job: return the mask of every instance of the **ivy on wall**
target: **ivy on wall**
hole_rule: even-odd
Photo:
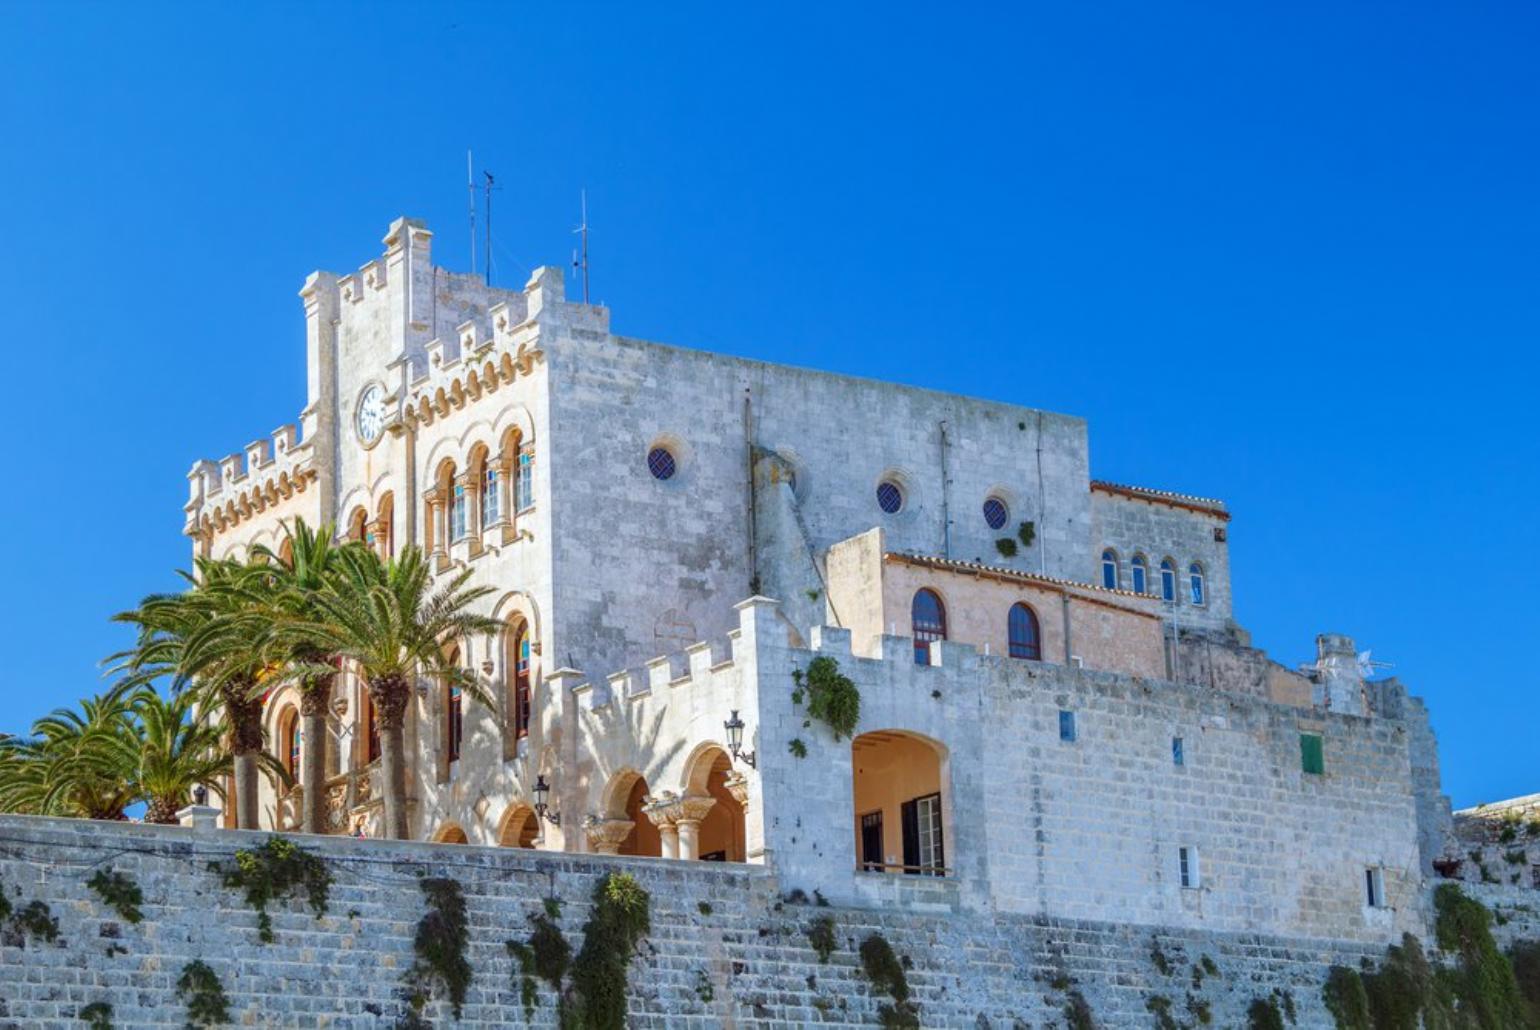
[[[228,888],[243,890],[248,904],[258,912],[259,937],[264,944],[274,941],[271,918],[267,911],[268,904],[278,897],[296,890],[302,890],[317,918],[321,918],[327,910],[331,874],[322,859],[300,848],[286,837],[273,836],[256,849],[236,851],[233,866],[225,870],[223,883]]]
[[[185,964],[176,985],[176,993],[186,1006],[188,1027],[213,1027],[230,1022],[229,1002],[220,979],[213,969],[200,960],[194,960]]]
[[[129,923],[138,924],[144,917],[140,907],[143,902],[142,891],[134,880],[127,875],[108,868],[98,870],[87,882],[87,886]]]
[[[456,1019],[460,1018],[473,972],[465,953],[469,935],[466,906],[462,888],[456,880],[439,877],[422,877],[418,884],[427,901],[428,909],[419,921],[414,938],[415,962],[406,975],[412,992],[412,1007],[415,1013],[422,1008],[435,981],[445,990]]]
[[[650,895],[627,873],[610,873],[596,884],[590,916],[584,928],[584,943],[571,968],[571,985],[562,998],[559,1022],[563,1030],[625,1030],[627,971],[637,946],[651,928]]]
[[[840,672],[837,661],[830,656],[820,656],[811,661],[806,670],[794,669],[792,674],[795,685],[792,696],[794,704],[805,704],[809,719],[821,720],[833,733],[836,740],[853,736],[860,717],[861,700],[859,692],[852,680]]]

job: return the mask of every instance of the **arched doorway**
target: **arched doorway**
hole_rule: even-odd
[[[742,781],[734,772],[730,758],[721,747],[712,745],[700,749],[691,764],[686,783],[688,797],[710,797],[714,802],[701,819],[698,832],[698,858],[707,861],[740,862],[746,861],[746,840],[745,817],[741,788],[735,793],[731,784]]]
[[[540,835],[539,819],[531,808],[521,805],[511,807],[503,817],[498,836],[498,845],[502,847],[536,848],[536,841]]]
[[[455,844],[468,844],[468,839],[466,833],[458,824],[448,823],[441,827],[435,834],[432,839],[434,843]]]
[[[937,741],[905,731],[885,730],[863,733],[852,742],[855,856],[858,870],[940,876],[946,875],[949,811],[944,763],[945,750]]]

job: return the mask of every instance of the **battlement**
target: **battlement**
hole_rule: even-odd
[[[289,423],[274,430],[269,439],[260,438],[247,444],[243,451],[233,453],[218,461],[202,459],[194,463],[188,474],[189,498],[184,508],[187,515],[183,533],[194,535],[227,529],[309,488],[317,477],[310,439],[300,440],[298,426]]]

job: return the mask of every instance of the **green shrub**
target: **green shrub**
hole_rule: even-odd
[[[77,1014],[77,1018],[86,1024],[88,1030],[113,1030],[112,1014],[113,1008],[108,1002],[98,1001],[82,1007]]]
[[[177,996],[185,1002],[188,1027],[213,1027],[231,1022],[228,1007],[229,1003],[218,975],[206,964],[200,960],[193,960],[184,966],[176,985]]]
[[[873,986],[899,1001],[907,1000],[911,993],[903,966],[887,940],[879,933],[871,933],[859,945],[859,955],[864,973]]]
[[[1340,965],[1331,967],[1323,991],[1323,1000],[1328,1011],[1334,1018],[1337,1030],[1371,1030],[1368,1001],[1363,982],[1358,972],[1350,968]]]
[[[1253,999],[1247,1012],[1248,1021],[1246,1030],[1284,1030],[1284,1021],[1276,1000],[1272,997],[1265,999]]]
[[[1435,934],[1440,949],[1460,955],[1459,971],[1447,981],[1462,1007],[1467,1007],[1475,1016],[1479,1026],[1488,1030],[1523,1026],[1526,1018],[1525,1007],[1512,966],[1493,941],[1490,930],[1491,914],[1481,903],[1466,896],[1456,884],[1446,883],[1436,889],[1434,895],[1436,913]]]
[[[797,685],[797,694],[805,690],[807,712],[810,717],[820,720],[833,732],[836,740],[852,736],[859,720],[861,702],[859,692],[851,679],[840,672],[837,661],[829,656],[821,656],[812,660],[805,671],[793,669],[793,678]]]
[[[1019,524],[1017,536],[1023,548],[1032,546],[1035,536],[1035,523],[1030,521],[1025,521]]]
[[[33,900],[14,912],[10,919],[12,926],[20,932],[52,944],[59,936],[58,920],[52,916],[49,904],[40,900]]]
[[[244,890],[247,903],[258,912],[259,937],[265,944],[274,940],[271,919],[267,911],[267,905],[279,896],[302,889],[318,920],[326,913],[331,876],[323,860],[299,847],[287,838],[275,835],[256,849],[235,852],[233,867],[226,869],[223,882],[226,887]]]
[[[143,894],[136,882],[126,875],[111,869],[100,869],[87,882],[87,886],[100,896],[104,903],[116,910],[124,920],[137,925],[143,918],[140,906],[143,902]]]
[[[1171,1014],[1172,1003],[1169,998],[1161,995],[1157,995],[1146,998],[1145,1007],[1154,1017],[1157,1030],[1179,1030],[1179,1025]]]
[[[1065,1019],[1069,1030],[1096,1030],[1096,1025],[1092,1011],[1082,994],[1077,990],[1071,990],[1068,995],[1064,1010]]]
[[[1016,540],[1010,537],[1004,537],[996,539],[995,544],[997,550],[1001,556],[1008,559],[1013,558],[1017,555],[1018,549]]]
[[[807,929],[807,937],[810,944],[818,954],[820,963],[827,964],[830,956],[836,949],[835,921],[832,916],[825,915],[813,918]]]
[[[1540,941],[1518,942],[1508,954],[1520,992],[1530,1007],[1531,1021],[1540,1026]]]

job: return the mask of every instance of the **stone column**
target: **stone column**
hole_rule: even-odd
[[[463,490],[466,501],[466,539],[471,542],[473,551],[477,550],[483,532],[481,502],[481,486],[473,469],[462,474],[456,481]]]
[[[708,796],[686,796],[678,801],[680,813],[676,821],[679,843],[679,858],[686,860],[699,860],[699,830],[700,822],[715,804],[715,799]]]
[[[657,828],[660,835],[662,858],[678,859],[680,855],[680,839],[677,826],[677,821],[681,813],[678,797],[669,792],[664,792],[658,798],[643,806],[643,811]]]
[[[428,527],[432,537],[429,553],[433,556],[443,558],[447,557],[447,522],[445,506],[445,499],[441,490],[436,487],[423,494],[428,507]]]

